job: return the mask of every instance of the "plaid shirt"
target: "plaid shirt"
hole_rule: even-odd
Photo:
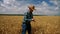
[[[25,11],[24,16],[23,23],[27,23],[32,21],[33,16],[32,12],[28,12],[30,11],[26,12]]]

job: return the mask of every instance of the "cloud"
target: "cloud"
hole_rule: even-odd
[[[58,7],[54,6],[49,6],[46,2],[42,2],[42,4],[37,5],[37,10],[36,14],[48,15],[57,15],[59,13],[58,9],[60,8],[57,6]]]
[[[34,4],[36,6],[36,10],[33,12],[34,14],[43,15],[60,15],[60,9],[59,11],[60,7],[59,9],[60,5],[59,4],[60,2],[55,0],[54,1],[52,0],[48,2],[52,2],[54,5],[49,6],[49,5],[46,1],[42,1],[38,0],[39,1],[35,0],[29,0],[31,1],[27,0],[17,0],[19,1],[15,0],[4,0],[2,4],[1,2],[0,10],[0,14],[22,14],[27,11],[28,11],[28,7],[26,7],[30,4]]]

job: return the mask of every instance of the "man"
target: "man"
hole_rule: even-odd
[[[22,26],[22,34],[26,34],[26,29],[28,32],[28,34],[31,34],[31,26],[30,22],[33,21],[34,21],[32,12],[35,10],[35,6],[31,5],[29,7],[28,5],[29,11],[25,13],[24,14],[24,18]]]

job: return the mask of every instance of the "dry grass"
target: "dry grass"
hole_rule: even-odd
[[[31,21],[33,22],[31,22],[32,30],[32,34],[60,34],[60,23],[59,19],[60,21],[60,16],[34,16],[36,22]],[[22,24],[23,16],[0,16],[0,34],[21,34],[22,32],[22,25],[21,27]]]

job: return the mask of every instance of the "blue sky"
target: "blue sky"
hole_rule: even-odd
[[[25,13],[28,9],[28,7],[31,3],[32,4],[36,6],[36,10],[32,13],[34,14],[41,15],[60,15],[60,9],[59,11],[60,7],[60,1],[58,0],[0,0],[0,14],[24,14],[24,11]]]
[[[52,1],[51,3],[50,0],[16,0],[17,1],[23,1],[33,4],[40,4],[44,1],[49,5],[52,5],[50,6],[55,5]]]

